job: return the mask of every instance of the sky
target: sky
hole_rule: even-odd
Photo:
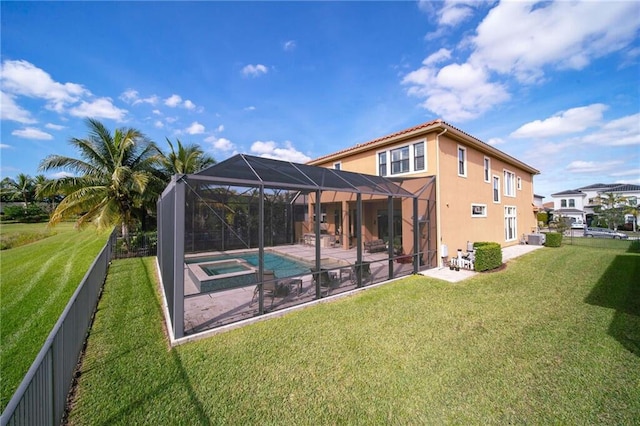
[[[640,1],[570,1],[545,2],[475,1],[395,2],[1,2],[0,79],[0,177],[14,177],[21,173],[39,175],[38,165],[48,154],[79,156],[67,141],[88,136],[87,117],[98,119],[113,132],[117,128],[137,128],[167,152],[167,140],[198,144],[219,162],[240,152],[302,163],[410,127],[439,118],[535,168],[534,192],[543,196],[596,183],[640,183]],[[44,173],[49,178],[60,177],[63,170]]]

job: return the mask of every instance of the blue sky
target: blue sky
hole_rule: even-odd
[[[38,174],[38,164],[47,154],[77,155],[68,144],[69,137],[86,137],[85,117],[95,117],[111,129],[130,126],[141,130],[166,150],[166,138],[199,144],[219,161],[239,152],[302,162],[437,118],[442,119],[542,171],[535,179],[535,193],[548,197],[551,193],[595,183],[640,183],[640,1],[544,2],[449,1],[429,2],[104,2],[2,2],[1,6],[1,105],[0,174],[14,178],[19,173]]]

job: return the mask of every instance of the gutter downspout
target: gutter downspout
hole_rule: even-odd
[[[442,237],[441,228],[441,199],[440,182],[441,178],[440,171],[440,156],[439,137],[447,132],[447,127],[442,132],[436,135],[436,205],[436,224],[437,228],[436,232],[437,236],[437,245],[436,249],[437,255],[437,263],[439,267],[443,267],[441,253]]]

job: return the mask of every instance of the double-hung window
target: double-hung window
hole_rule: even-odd
[[[413,145],[414,153],[414,171],[420,171],[425,169],[425,157],[424,142],[420,142]]]
[[[467,175],[467,167],[466,148],[459,146],[458,147],[458,175],[464,177],[468,176]]]
[[[567,206],[567,200],[565,199],[561,199],[561,206],[562,208],[566,208]]]
[[[490,173],[491,171],[490,158],[486,157],[484,157],[484,182],[490,183],[491,179]]]
[[[391,150],[391,174],[397,174],[409,172],[409,164],[410,166],[409,157],[409,148],[410,147],[407,146]]]
[[[569,199],[569,207],[571,208],[575,208],[575,199]]]
[[[495,203],[499,203],[500,201],[500,180],[499,176],[494,175],[493,178],[493,202]]]
[[[341,170],[341,162],[338,162],[334,163],[334,169],[337,170]]]
[[[378,154],[378,158],[379,176],[386,176],[387,174],[387,153],[385,152],[381,152]]]
[[[515,174],[509,171],[505,170],[504,173],[504,192],[505,196],[514,197],[515,197],[516,179],[514,178],[516,178]]]

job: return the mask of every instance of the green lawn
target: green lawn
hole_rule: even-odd
[[[107,240],[108,233],[97,234],[92,228],[81,232],[74,229],[72,224],[65,223],[54,228],[52,235],[26,245],[0,251],[0,348],[1,408],[5,407],[30,366],[67,303],[93,261]],[[45,224],[2,224],[1,229],[3,235],[19,233],[47,233]]]
[[[153,258],[120,260],[113,263],[89,340],[70,424],[438,424],[638,424],[640,412],[640,254],[621,251],[565,246],[539,250],[510,262],[506,271],[483,274],[456,284],[415,276],[332,302],[170,349],[164,336]]]

